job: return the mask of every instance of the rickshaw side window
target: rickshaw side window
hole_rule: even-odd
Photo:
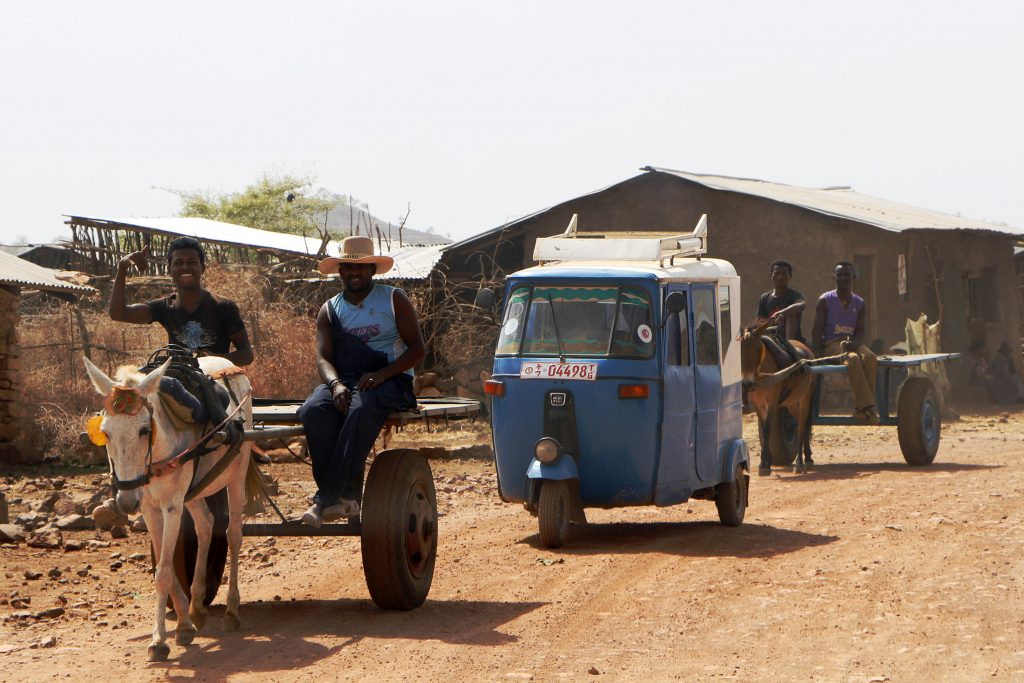
[[[684,366],[690,366],[690,349],[688,331],[687,312],[685,308],[681,312],[670,314],[666,322],[667,361],[669,365]]]
[[[714,291],[709,289],[695,289],[692,293],[694,312],[696,358],[698,365],[718,365],[718,341],[715,326],[715,306]]]
[[[670,365],[681,365],[680,360],[680,343],[679,334],[680,326],[678,314],[672,313],[666,320],[666,337],[666,362]]]
[[[496,354],[514,354],[518,352],[523,332],[526,307],[529,300],[529,287],[518,287],[510,294],[506,308],[505,315],[499,333]]]
[[[720,285],[718,289],[719,311],[720,320],[719,325],[721,344],[721,358],[725,358],[729,346],[733,340],[731,332],[730,295],[730,286]]]

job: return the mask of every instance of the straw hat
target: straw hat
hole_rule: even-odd
[[[390,256],[380,255],[375,256],[373,240],[369,237],[361,236],[349,236],[343,240],[340,249],[341,257],[329,257],[319,261],[318,268],[321,273],[328,275],[334,275],[338,274],[340,264],[344,263],[363,264],[372,264],[377,266],[377,274],[382,274],[387,272],[393,267],[394,261]]]

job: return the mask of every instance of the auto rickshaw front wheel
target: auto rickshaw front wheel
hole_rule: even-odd
[[[748,500],[749,476],[740,464],[736,463],[733,481],[720,483],[716,487],[716,493],[715,500],[721,523],[726,526],[738,526],[742,524],[744,518]]]
[[[413,449],[394,449],[379,452],[370,468],[364,493],[361,521],[361,549],[365,579],[372,599],[383,610],[409,610],[423,605],[430,588],[435,566],[438,534],[436,495],[432,474],[427,460]]]
[[[538,507],[538,521],[541,544],[546,548],[553,549],[562,547],[566,541],[569,528],[571,513],[570,489],[568,480],[544,480],[541,484]]]

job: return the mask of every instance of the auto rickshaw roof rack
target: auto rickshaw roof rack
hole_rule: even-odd
[[[621,261],[657,261],[663,266],[666,260],[671,266],[677,257],[699,257],[707,252],[707,215],[702,215],[693,231],[685,234],[619,231],[599,231],[589,232],[577,230],[578,215],[574,213],[565,232],[559,235],[537,239],[532,259],[539,263],[574,260]]]

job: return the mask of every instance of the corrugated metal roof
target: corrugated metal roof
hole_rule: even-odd
[[[648,166],[641,169],[648,172],[659,172],[674,175],[714,189],[731,191],[758,196],[798,206],[821,213],[846,218],[896,232],[911,229],[955,229],[987,231],[1024,238],[1024,228],[1000,225],[929,210],[857,193],[848,188],[819,189],[788,185],[759,180],[700,174]],[[637,176],[529,214],[446,246],[444,250],[454,250],[499,233],[571,201],[598,194],[608,189],[644,177]]]
[[[82,286],[63,281],[56,277],[56,271],[42,267],[0,250],[0,284],[47,291],[71,292],[81,294],[95,293],[95,289],[88,286]]]
[[[385,249],[384,253],[391,256],[394,260],[394,266],[386,274],[375,276],[374,280],[420,280],[428,278],[434,267],[440,259],[442,249],[449,245],[445,244],[396,248],[389,251]],[[303,281],[314,282],[337,277],[335,276],[321,276],[314,278],[304,278]],[[335,256],[339,253],[337,249],[332,249],[330,255]]]
[[[205,241],[241,246],[270,249],[300,255],[315,255],[321,243],[319,238],[296,235],[263,230],[197,217],[161,217],[147,218],[127,217],[103,218],[69,214],[68,217],[82,219],[100,223],[115,223],[146,231],[170,235],[192,236]]]
[[[395,248],[391,250],[385,250],[385,254],[390,255],[396,263],[391,270],[379,279],[426,279],[440,259],[442,250],[448,244],[439,244],[435,245]]]
[[[69,214],[68,217],[103,223],[120,224],[136,229],[169,235],[193,236],[201,240],[245,247],[261,248],[310,257],[315,256],[320,246],[319,238],[268,231],[196,217],[118,218],[100,218]],[[384,248],[382,252],[395,259],[395,267],[381,279],[425,279],[440,258],[440,251],[444,244],[419,247],[407,246],[398,248],[393,241],[391,248]],[[332,240],[327,249],[327,254],[333,256],[339,254],[340,242]]]
[[[645,166],[643,170],[671,174],[717,190],[723,190],[758,196],[808,209],[816,212],[848,219],[896,232],[913,229],[985,231],[1016,236],[1024,236],[1024,228],[1001,225],[930,210],[858,193],[847,187],[831,188],[811,188],[751,179],[697,173]]]

